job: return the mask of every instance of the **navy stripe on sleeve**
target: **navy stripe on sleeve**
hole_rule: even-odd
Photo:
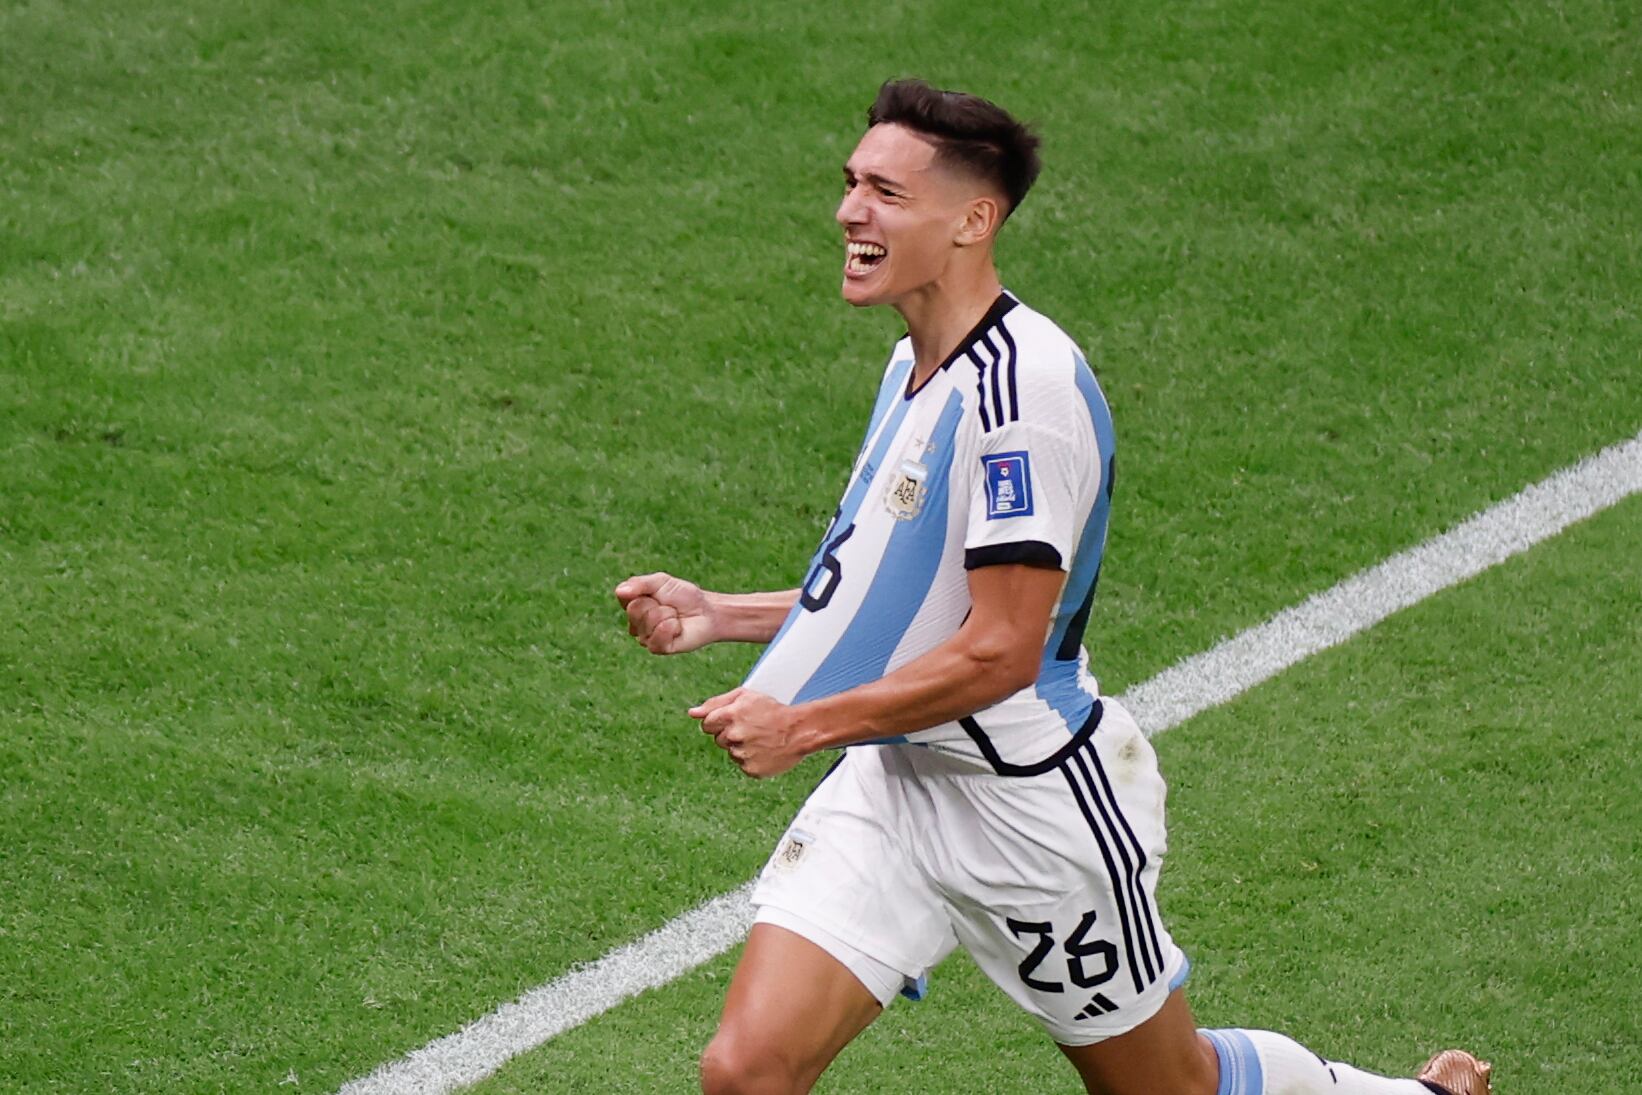
[[[1045,542],[1030,540],[1002,544],[988,545],[967,549],[965,553],[965,570],[973,570],[988,566],[1007,564],[1021,564],[1059,569],[1064,569],[1061,555],[1055,547]]]

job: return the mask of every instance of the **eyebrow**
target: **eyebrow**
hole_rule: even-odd
[[[876,187],[892,189],[898,191],[904,191],[908,188],[900,182],[872,172],[863,172],[858,175],[847,164],[842,167],[843,175],[865,181]]]

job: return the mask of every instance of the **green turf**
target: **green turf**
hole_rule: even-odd
[[[0,1089],[155,1091],[333,1087],[749,877],[809,781],[749,784],[728,769],[679,712],[737,679],[753,652],[729,649],[671,662],[641,657],[620,632],[607,590],[629,571],[667,566],[726,589],[793,583],[834,503],[895,324],[838,304],[837,173],[878,80],[911,70],[995,96],[1043,125],[1049,169],[1004,241],[1005,280],[1087,345],[1109,390],[1121,439],[1119,503],[1090,645],[1106,685],[1116,690],[1640,427],[1638,20],[1628,5],[1379,5],[1356,13],[1278,1],[1143,8],[1010,5],[521,4],[23,3],[0,9],[0,878]]]

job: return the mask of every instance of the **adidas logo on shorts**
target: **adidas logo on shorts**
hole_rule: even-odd
[[[1105,995],[1097,993],[1089,1002],[1085,1008],[1074,1017],[1075,1021],[1090,1019],[1116,1011],[1118,1007],[1108,999]]]

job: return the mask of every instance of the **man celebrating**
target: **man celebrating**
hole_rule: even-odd
[[[878,93],[865,134],[844,167],[844,299],[857,306],[891,305],[909,331],[893,350],[848,487],[800,588],[776,593],[716,594],[664,573],[631,578],[616,588],[633,633],[652,653],[675,654],[727,639],[769,644],[743,686],[704,702],[689,712],[749,776],[774,777],[818,750],[849,747],[803,807],[764,870],[754,894],[757,918],[732,981],[718,1031],[702,1058],[702,1088],[711,1095],[807,1092],[837,1053],[899,994],[921,995],[925,974],[961,943],[990,978],[1044,1025],[1091,1091],[1108,1095],[1484,1095],[1490,1067],[1458,1049],[1436,1055],[1415,1080],[1379,1078],[1320,1058],[1277,1033],[1196,1029],[1183,990],[1188,964],[1156,914],[1155,891],[1165,844],[1164,787],[1152,749],[1126,710],[1099,692],[1081,643],[1101,564],[1114,481],[1114,434],[1106,402],[1082,353],[1060,329],[1000,287],[992,243],[1038,175],[1037,138],[994,103],[912,81],[890,81]]]

